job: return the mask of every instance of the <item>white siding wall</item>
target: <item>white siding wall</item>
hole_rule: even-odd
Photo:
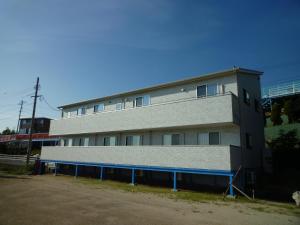
[[[76,162],[99,163],[144,166],[151,166],[181,168],[200,169],[223,170],[229,170],[236,169],[240,163],[239,160],[239,156],[240,152],[238,148],[233,148],[229,146],[167,146],[106,146],[104,147],[99,146],[95,147],[43,147],[41,157],[42,160],[50,160]]]
[[[146,107],[142,107],[114,112],[107,112],[67,119],[51,120],[50,130],[50,134],[55,135],[77,134],[120,131],[153,129],[171,127],[193,126],[223,123],[235,123],[236,119],[234,117],[235,106],[234,102],[235,96],[229,94],[225,95],[211,97],[178,102],[167,104],[151,105]]]
[[[238,94],[237,87],[237,77],[234,75],[230,76],[219,78],[217,78],[200,82],[192,83],[184,85],[177,86],[175,87],[162,89],[155,91],[150,92],[146,92],[141,94],[129,96],[122,98],[116,98],[109,100],[101,102],[105,105],[105,111],[114,111],[116,108],[116,104],[123,101],[125,102],[125,108],[133,108],[133,102],[136,97],[147,95],[150,95],[151,104],[157,104],[184,99],[187,99],[196,97],[196,89],[198,85],[211,84],[215,83],[224,85],[225,89],[224,90],[226,93],[231,92],[236,95]],[[87,107],[87,114],[93,114],[93,105],[101,103],[96,101],[95,103],[91,103],[86,105],[78,106],[64,109],[64,112],[74,111],[83,106]],[[76,116],[76,113],[72,113],[72,116]],[[64,116],[67,117],[67,113],[64,113]]]

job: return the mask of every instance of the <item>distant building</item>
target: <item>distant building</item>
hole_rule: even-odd
[[[35,118],[34,123],[33,133],[49,133],[50,122],[51,120],[50,118],[40,117],[39,118]],[[22,118],[21,120],[20,118],[19,134],[28,134],[30,133],[31,119],[32,118]]]
[[[33,132],[32,136],[33,148],[40,148],[43,146],[52,146],[56,145],[58,141],[58,137],[56,136],[49,136],[50,118],[42,117],[37,117],[39,118],[35,118]],[[27,148],[29,137],[31,122],[31,118],[21,118],[19,128],[17,134],[9,135],[0,135],[0,143],[5,143],[11,145],[15,145],[15,147],[20,148]]]

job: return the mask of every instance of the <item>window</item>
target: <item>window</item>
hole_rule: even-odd
[[[70,118],[71,116],[71,112],[68,112],[67,114],[67,118]]]
[[[260,104],[258,100],[256,99],[254,100],[255,106],[255,111],[258,112],[259,112],[260,106]]]
[[[94,105],[94,111],[95,113],[98,112],[104,111],[104,104],[102,103],[100,104]]]
[[[83,107],[81,109],[81,115],[85,115],[86,113],[86,109],[87,108]]]
[[[216,84],[208,84],[207,87],[207,96],[213,96],[218,94],[218,85]]]
[[[197,97],[206,97],[206,85],[200,85],[202,86],[198,86],[197,89]]]
[[[79,138],[78,146],[83,146],[83,142],[82,138]]]
[[[252,149],[252,136],[248,133],[246,133],[246,146],[248,149]]]
[[[39,123],[43,125],[44,123],[44,119],[42,119],[38,122],[41,122]]]
[[[61,146],[68,146],[68,139],[61,139]]]
[[[98,112],[99,106],[100,105],[94,105],[94,112]]]
[[[67,144],[68,142],[68,146],[72,146],[72,138],[69,138]]]
[[[220,143],[220,132],[203,132],[198,134],[198,144],[203,145],[219,145]]]
[[[203,145],[208,145],[209,143],[209,133],[199,133],[198,136],[198,144]]]
[[[125,108],[124,105],[124,104],[122,101],[121,103],[117,103],[116,106],[116,110],[121,110]]]
[[[146,96],[137,97],[135,100],[135,107],[140,107],[150,105],[150,95],[144,95]]]
[[[219,132],[209,132],[209,145],[219,145],[220,143],[220,137]]]
[[[26,128],[20,128],[19,133],[20,134],[26,134]]]
[[[197,97],[204,97],[217,95],[219,93],[218,88],[218,84],[214,83],[214,84],[201,85],[197,87]]]
[[[90,138],[86,137],[84,139],[84,146],[89,146],[89,139]]]
[[[135,106],[138,107],[142,107],[143,105],[143,97],[137,97],[135,101]]]
[[[86,108],[84,107],[80,107],[82,108],[77,109],[77,115],[81,116],[79,115],[85,115],[86,113]]]
[[[140,145],[142,144],[142,140],[141,136],[137,135],[132,135],[134,136],[126,136],[126,146],[133,146]]]
[[[250,96],[248,92],[244,89],[243,90],[243,97],[244,103],[245,103],[249,105],[250,105]]]
[[[145,95],[143,98],[143,106],[151,105],[150,104],[150,95]]]
[[[102,145],[107,146],[115,146],[116,144],[116,137],[114,136],[109,136],[111,137],[107,136],[109,137],[104,137],[104,144]]]
[[[167,134],[163,135],[163,145],[179,145],[180,143],[180,134]]]

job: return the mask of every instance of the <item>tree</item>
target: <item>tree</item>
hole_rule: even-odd
[[[273,104],[271,112],[271,121],[272,121],[274,126],[279,125],[281,125],[283,121],[282,122],[281,115],[281,106],[279,104],[275,103],[276,104]]]
[[[300,140],[297,136],[297,130],[293,130],[285,132],[281,129],[278,137],[272,140],[268,141],[267,142],[267,143],[269,147],[272,151],[272,157],[273,169],[275,174],[283,171],[290,168],[291,169],[300,169],[299,159],[300,155]]]
[[[10,130],[7,126],[6,129],[2,131],[2,135],[6,135],[15,134],[16,133],[15,130]]]
[[[300,98],[299,94],[293,102],[293,107],[292,105],[294,113],[294,117],[295,121],[298,121],[299,123],[300,117]]]
[[[289,99],[285,101],[284,104],[284,113],[287,115],[288,119],[288,123],[290,123],[294,122],[295,117],[293,107],[293,100],[291,99]]]

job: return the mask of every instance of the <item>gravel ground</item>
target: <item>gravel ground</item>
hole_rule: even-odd
[[[286,210],[260,204],[228,202],[212,202],[206,203],[196,202],[189,202],[182,200],[175,200],[153,194],[137,193],[133,193],[101,186],[83,184],[79,182],[74,182],[73,177],[63,176],[42,175],[44,176],[0,176],[0,225],[94,225],[98,224],[125,225],[129,224],[134,225],[180,225],[196,225],[207,224],[211,225],[222,224],[238,225],[245,224],[253,225],[258,224],[266,225],[269,224],[275,225],[290,224],[300,224],[300,216],[291,214]]]

